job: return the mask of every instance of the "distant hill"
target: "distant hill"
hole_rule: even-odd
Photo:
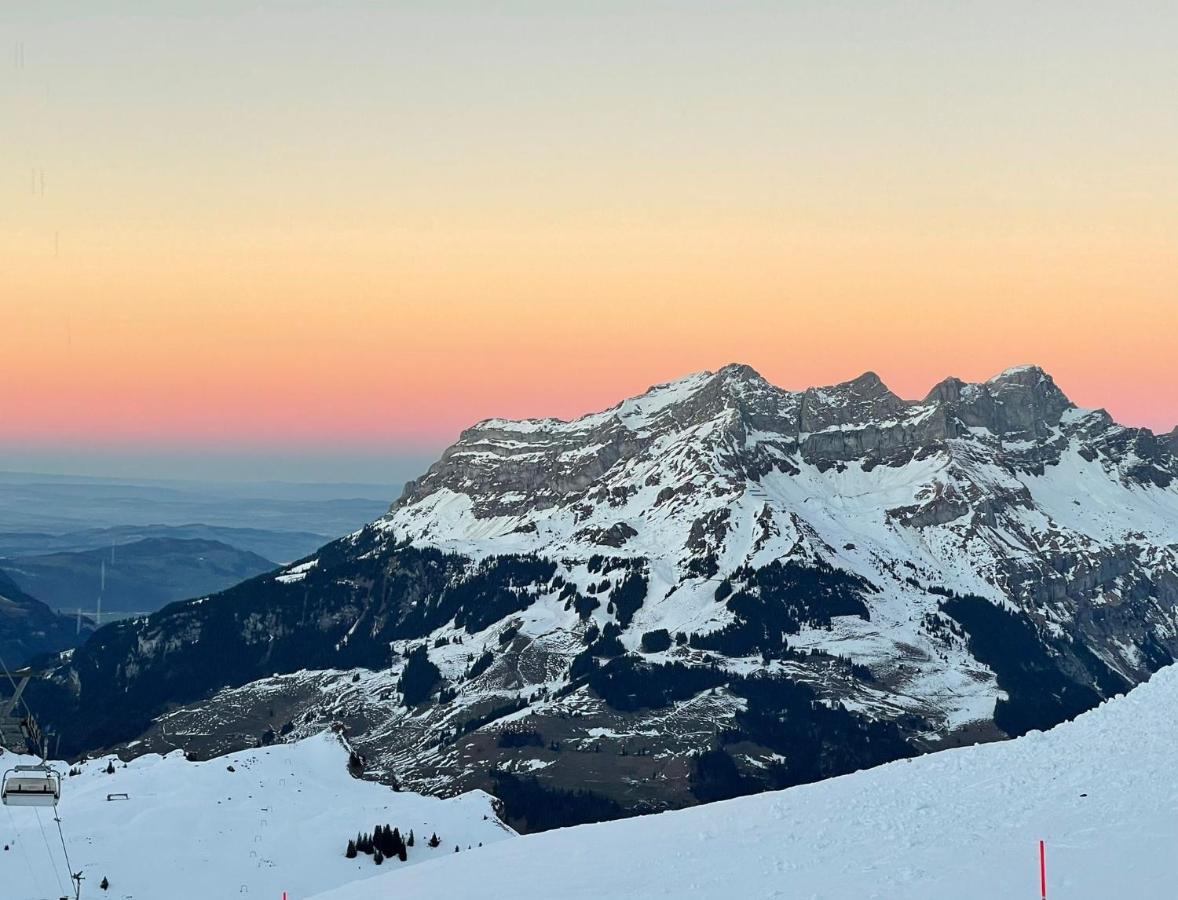
[[[142,525],[124,525],[102,528],[91,528],[60,534],[32,531],[0,532],[0,557],[38,556],[53,553],[108,549],[113,545],[120,545],[153,538],[165,539],[218,541],[279,563],[289,562],[302,558],[330,541],[335,535],[298,531],[269,530],[257,528],[221,526],[193,523],[181,525],[156,524]]]
[[[24,592],[5,572],[0,571],[0,655],[9,668],[19,668],[39,654],[57,652],[74,646],[89,635],[93,629],[89,620],[84,619],[81,635],[77,635],[77,624],[74,618],[57,614],[45,604]]]
[[[103,613],[151,612],[175,601],[218,592],[250,578],[277,568],[275,563],[257,554],[238,549],[220,541],[197,539],[150,538],[100,549],[29,556],[6,560],[3,564],[12,580],[20,587],[58,609],[70,611],[80,607],[88,611],[94,609],[104,577]]]
[[[258,529],[271,532],[307,532],[332,538],[354,531],[384,512],[401,488],[397,485],[340,485],[228,484],[197,482],[125,481],[121,480],[0,472],[0,532],[37,532],[56,535],[120,526],[188,526],[192,523],[237,529]],[[229,539],[229,544],[245,547],[273,559],[261,550]]]

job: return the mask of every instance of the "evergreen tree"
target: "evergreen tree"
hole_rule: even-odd
[[[353,859],[357,857],[357,849],[354,841],[349,840],[347,846],[345,856],[349,859]]]
[[[390,852],[390,856],[394,855],[403,860],[405,859],[405,845],[398,829],[394,829],[391,834],[389,841]]]
[[[364,768],[364,758],[352,750],[349,755],[348,768],[349,773],[354,777],[359,777],[363,774]]]
[[[430,839],[427,843],[431,849],[436,848],[441,844],[440,840],[436,834],[437,833],[433,833]]]
[[[403,862],[407,861],[408,856],[407,847],[405,843],[401,841],[398,848],[398,856],[399,860]]]
[[[406,847],[414,847],[415,841],[413,830],[411,829],[407,838],[406,843]]]
[[[105,891],[109,889],[109,882],[105,875],[99,885],[100,889]]]
[[[374,862],[376,865],[380,865],[384,862],[384,857],[379,850],[374,853]]]
[[[113,775],[115,772],[115,768],[112,761],[109,761],[105,772],[109,775]]]
[[[442,677],[440,670],[429,660],[427,647],[422,644],[409,654],[398,685],[406,706],[416,706],[427,700]]]

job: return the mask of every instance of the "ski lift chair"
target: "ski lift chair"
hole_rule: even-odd
[[[13,806],[56,807],[61,795],[61,780],[59,774],[45,765],[19,765],[5,772],[0,790],[0,800],[4,805]]]

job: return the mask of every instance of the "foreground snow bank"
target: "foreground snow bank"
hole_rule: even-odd
[[[453,852],[454,846],[488,844],[513,834],[494,817],[490,796],[480,790],[446,800],[391,790],[381,784],[353,779],[346,770],[348,753],[335,737],[324,734],[297,743],[241,752],[202,763],[187,763],[179,753],[143,756],[107,775],[107,758],[86,762],[79,776],[65,778],[60,813],[73,867],[85,873],[83,896],[108,896],[138,900],[209,900],[239,896],[280,900],[285,889],[292,900],[370,876],[376,869],[370,856],[347,860],[343,854],[348,838],[385,822],[406,831],[412,827],[417,840],[407,863],[385,862],[385,866],[404,866]],[[0,818],[0,876],[0,897],[10,900],[57,897],[72,893],[58,882],[68,879],[51,810],[5,807]],[[435,851],[425,846],[433,831],[445,842]],[[0,754],[0,768],[9,768],[19,758]],[[104,877],[110,880],[109,895],[97,890]]]
[[[384,900],[389,897],[584,898],[834,898],[850,900],[994,900],[998,898],[1039,898],[1038,840],[1046,840],[1050,898],[1105,900],[1114,897],[1174,897],[1178,866],[1178,667],[1169,667],[1132,692],[1045,734],[1033,733],[1015,741],[948,751],[808,786],[676,812],[525,837],[369,879],[323,895],[318,900]]]

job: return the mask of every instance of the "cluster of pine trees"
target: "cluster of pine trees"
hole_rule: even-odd
[[[360,852],[372,856],[375,864],[381,865],[385,859],[397,858],[401,861],[407,861],[408,849],[415,846],[416,839],[412,828],[404,838],[400,831],[387,824],[377,825],[371,833],[359,833],[355,839],[348,841],[345,856],[350,859],[356,858]],[[441,842],[435,832],[426,844],[431,848],[437,848]]]

